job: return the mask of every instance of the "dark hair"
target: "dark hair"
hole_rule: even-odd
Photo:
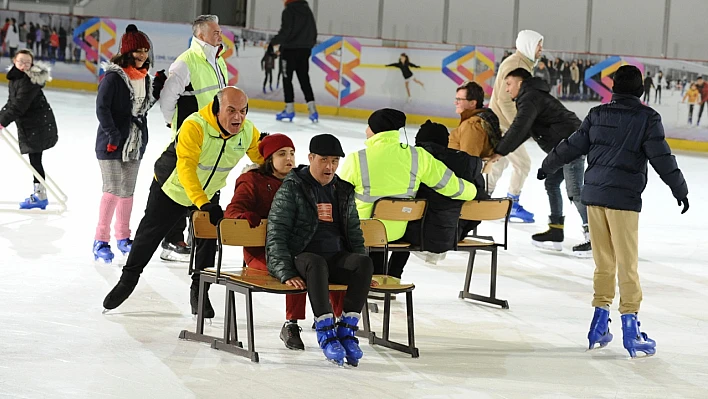
[[[20,49],[16,51],[15,55],[12,59],[14,60],[17,55],[24,54],[29,55],[32,59],[32,63],[34,60],[34,56],[31,50],[27,49]]]
[[[484,96],[484,91],[482,87],[477,83],[472,81],[473,82],[467,82],[462,85],[458,87],[456,91],[463,90],[467,90],[466,97],[468,101],[476,100],[476,108],[478,109],[483,108]]]
[[[405,63],[410,63],[409,58],[406,53],[402,53],[399,55],[405,58]]]
[[[258,172],[264,175],[273,176],[274,174],[275,169],[273,165],[273,157],[272,155],[265,159],[265,160],[263,164],[258,167]]]
[[[505,78],[512,77],[516,77],[521,79],[522,81],[532,77],[531,73],[527,70],[523,68],[517,68],[508,73]]]
[[[121,68],[125,68],[131,66],[135,66],[135,59],[132,55],[132,51],[124,54],[118,53],[113,56],[110,61],[115,64],[121,67]],[[149,61],[149,57],[140,69],[149,69],[150,66]]]

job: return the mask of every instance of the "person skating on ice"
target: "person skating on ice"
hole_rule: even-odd
[[[129,226],[133,205],[133,196],[140,164],[148,142],[148,131],[147,114],[155,102],[152,92],[152,81],[148,72],[151,62],[151,47],[149,38],[134,25],[130,23],[122,37],[119,51],[104,68],[105,74],[99,85],[96,101],[96,114],[99,121],[95,149],[103,181],[103,193],[99,206],[99,212],[93,247],[94,259],[110,263],[114,256],[110,246],[110,225],[115,213],[114,231],[118,250],[125,255],[132,249],[131,231]]]
[[[560,142],[574,133],[581,123],[576,115],[550,94],[550,86],[540,78],[532,76],[530,72],[523,68],[519,68],[512,71],[505,77],[506,89],[516,104],[518,111],[511,125],[495,149],[496,154],[489,161],[495,162],[514,151],[531,137],[535,140],[544,152],[548,153]],[[550,207],[548,231],[532,235],[533,246],[561,251],[564,238],[564,228],[563,201],[560,186],[564,179],[568,197],[575,206],[581,218],[585,242],[573,247],[573,254],[580,257],[590,257],[592,251],[588,228],[587,207],[581,203],[581,193],[583,185],[583,174],[585,167],[585,157],[581,156],[549,176],[545,181],[545,187]]]
[[[246,154],[252,162],[260,165],[264,161],[258,150],[260,133],[246,116],[248,108],[248,98],[242,90],[232,86],[228,86],[218,92],[213,101],[186,119],[181,126],[179,134],[157,160],[144,215],[137,230],[133,244],[119,281],[102,302],[106,310],[117,308],[127,299],[136,287],[141,274],[168,230],[191,211],[198,209],[209,213],[210,222],[215,226],[224,214],[219,202],[219,190],[226,186],[226,181],[231,171]],[[190,302],[192,314],[198,314],[199,272],[214,265],[216,249],[216,239],[195,240],[198,246],[195,258],[195,270],[190,288]],[[213,318],[215,313],[207,295],[203,310],[205,318]]]
[[[266,84],[269,83],[269,88],[272,93],[273,89],[273,70],[275,67],[275,63],[278,57],[273,48],[272,44],[269,44],[261,61],[261,70],[264,71],[265,75],[263,83],[263,93],[266,94]]]
[[[665,139],[661,116],[653,109],[642,104],[639,99],[645,92],[639,68],[627,64],[615,71],[612,101],[592,109],[576,132],[553,149],[543,162],[537,177],[542,180],[565,165],[586,154],[588,162],[581,202],[587,206],[591,239],[593,243],[593,256],[596,266],[593,279],[594,293],[592,305],[595,309],[588,334],[589,349],[606,346],[613,338],[609,326],[610,307],[619,286],[623,345],[633,359],[639,351],[652,356],[656,351],[656,342],[641,331],[637,316],[643,296],[638,273],[638,225],[642,202],[641,196],[647,184],[647,163],[651,164],[663,182],[668,185],[684,214],[689,208],[687,184]]]
[[[424,87],[423,83],[415,78],[410,68],[419,68],[421,67],[410,62],[409,58],[406,53],[402,53],[399,58],[399,61],[395,63],[387,64],[386,67],[396,67],[400,69],[402,73],[404,79],[408,100],[410,100],[411,96],[409,84],[411,80],[418,84],[422,87]]]
[[[293,74],[296,74],[308,107],[309,119],[313,122],[318,122],[318,114],[309,75],[309,67],[311,52],[316,43],[317,37],[316,20],[306,0],[283,0],[285,8],[282,13],[281,26],[277,35],[271,39],[270,45],[279,45],[279,52],[284,71],[283,82],[285,109],[276,115],[277,120],[289,119],[291,123],[295,116],[294,105],[294,90],[292,82]]]
[[[9,94],[7,102],[0,112],[0,130],[14,122],[16,122],[20,153],[28,155],[31,166],[35,169],[42,179],[46,177],[42,159],[44,151],[54,147],[58,140],[57,126],[52,109],[45,96],[42,89],[47,82],[51,81],[50,66],[42,62],[34,62],[34,56],[31,50],[21,49],[12,58],[13,65],[7,74]],[[46,209],[48,202],[46,188],[35,175],[33,193],[19,204],[20,209]]]

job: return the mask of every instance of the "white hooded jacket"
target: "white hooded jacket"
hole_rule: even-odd
[[[533,74],[533,69],[536,63],[535,54],[539,42],[543,43],[543,36],[535,31],[527,30],[523,30],[519,32],[516,41],[516,45],[517,51],[502,62],[498,69],[489,106],[497,116],[499,120],[501,129],[503,134],[509,128],[515,117],[517,112],[516,107],[511,97],[505,90],[505,78],[508,73],[518,68],[524,68]]]

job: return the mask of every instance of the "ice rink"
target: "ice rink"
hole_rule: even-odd
[[[0,397],[25,398],[276,398],[350,397],[387,398],[431,397],[439,398],[708,398],[708,262],[706,169],[708,157],[689,153],[676,154],[688,184],[691,209],[683,216],[668,188],[651,170],[640,221],[640,271],[644,294],[641,316],[642,329],[657,341],[657,354],[653,358],[630,360],[622,344],[617,302],[612,310],[614,341],[604,350],[585,352],[591,314],[593,260],[576,259],[568,253],[582,238],[579,215],[566,200],[566,253],[545,253],[531,246],[530,234],[544,230],[549,207],[542,184],[533,178],[544,154],[532,141],[526,144],[535,163],[522,196],[522,204],[536,215],[536,224],[510,226],[509,251],[500,251],[498,297],[509,300],[509,310],[459,300],[468,258],[464,253],[451,253],[435,267],[412,256],[403,279],[417,284],[414,292],[417,358],[361,341],[365,356],[358,368],[338,368],[325,360],[311,328],[312,316],[301,323],[306,352],[288,351],[278,337],[284,318],[284,297],[266,294],[254,295],[256,342],[260,363],[211,349],[209,345],[177,339],[181,329],[195,329],[189,306],[187,264],[162,262],[157,254],[146,269],[135,292],[121,307],[103,316],[101,301],[118,280],[124,259],[118,255],[111,266],[94,262],[91,250],[101,194],[101,177],[94,151],[97,124],[94,95],[51,91],[45,92],[58,120],[60,143],[44,154],[45,169],[69,196],[69,209],[64,215],[0,213],[0,321]],[[300,114],[293,123],[276,122],[272,112],[251,111],[249,117],[261,131],[286,133],[295,141],[298,162],[306,163],[309,138],[324,131],[339,136],[347,153],[363,148],[365,123],[324,118],[316,126]],[[149,113],[150,139],[139,176],[131,227],[134,234],[143,211],[156,159],[171,137],[157,106]],[[3,172],[0,200],[12,209],[32,191],[32,177],[5,143],[0,143],[0,166]],[[223,326],[224,289],[214,286],[210,292],[217,316],[205,333],[220,336]],[[490,255],[478,254],[473,282],[474,292],[487,293]],[[402,300],[393,303],[393,338],[405,339],[405,307]],[[239,248],[225,251],[227,265],[237,266],[242,262]],[[226,206],[232,195],[235,172],[222,192],[222,206]],[[480,232],[500,232],[501,222],[484,222]],[[509,175],[508,171],[495,194],[504,195]],[[245,326],[241,298],[237,298],[241,326]],[[408,138],[412,142],[418,126],[407,127]],[[382,316],[372,313],[372,324],[380,326]],[[7,90],[0,86],[0,101],[6,101]]]

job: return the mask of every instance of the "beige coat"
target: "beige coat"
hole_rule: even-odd
[[[515,118],[517,111],[516,106],[511,97],[506,91],[505,77],[510,72],[518,68],[524,68],[533,74],[534,60],[530,59],[517,50],[515,53],[508,57],[500,64],[494,84],[493,92],[490,102],[490,107],[497,116],[499,120],[502,133],[506,132]]]

